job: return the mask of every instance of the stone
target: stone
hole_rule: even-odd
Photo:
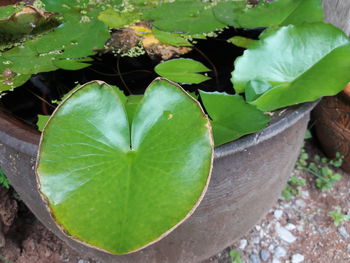
[[[259,244],[260,242],[260,237],[257,236],[253,238],[252,241],[253,244]]]
[[[246,239],[242,239],[241,241],[240,239],[240,243],[239,248],[242,250],[244,250],[248,244],[248,241]]]
[[[276,224],[276,231],[279,237],[286,242],[291,243],[295,242],[297,238],[288,230],[283,227],[280,227],[282,226]]]
[[[283,213],[283,211],[281,210],[275,210],[274,212],[274,216],[278,221],[280,219]]]
[[[304,261],[304,256],[300,254],[294,254],[292,257],[292,263],[300,263]]]
[[[298,201],[297,199],[295,203],[297,207],[302,208],[306,206],[306,203],[302,200],[298,199]]]
[[[309,192],[307,191],[302,191],[301,194],[301,196],[305,198],[309,198]]]
[[[268,251],[264,249],[263,249],[261,250],[260,251],[260,256],[261,260],[265,262],[266,261],[270,258],[270,254],[269,251]]]
[[[274,257],[276,258],[280,258],[286,256],[287,252],[285,248],[280,246],[278,246],[274,251]]]
[[[249,257],[250,263],[261,263],[259,256],[255,253],[252,253]]]
[[[288,223],[285,227],[286,229],[291,231],[297,228],[296,227],[294,224]]]
[[[348,239],[350,237],[346,230],[343,226],[339,227],[338,228],[338,232],[344,239]]]
[[[259,233],[260,240],[261,239],[265,236],[265,233],[263,229],[261,229]]]

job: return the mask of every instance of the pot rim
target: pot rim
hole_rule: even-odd
[[[246,149],[271,138],[287,129],[301,119],[313,109],[319,101],[313,102],[307,102],[292,108],[294,109],[287,108],[287,113],[283,117],[259,132],[247,135],[239,139],[217,147],[215,147],[214,159],[219,159]],[[4,144],[18,151],[26,154],[30,156],[36,157],[41,133],[32,127],[17,119],[0,107],[0,144]]]

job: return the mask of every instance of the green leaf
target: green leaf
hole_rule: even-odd
[[[208,184],[211,170],[213,150],[210,123],[197,102],[179,87],[165,80],[157,79],[147,89],[134,115],[132,122],[128,121],[125,105],[125,98],[118,89],[99,82],[93,82],[79,88],[60,105],[49,121],[43,133],[37,167],[37,172],[41,191],[47,200],[51,211],[58,224],[63,227],[68,234],[91,245],[115,254],[123,254],[138,250],[164,237],[190,215],[201,200]]]
[[[7,189],[11,188],[10,187],[10,183],[3,170],[0,167],[0,185]]]
[[[231,262],[234,263],[243,263],[240,253],[236,250],[230,250],[229,254],[231,259]]]
[[[240,27],[240,26],[237,21],[238,17],[243,14],[243,12],[246,8],[248,3],[244,0],[242,1],[226,1],[218,2],[218,3],[213,9],[213,15],[214,13],[216,19],[222,23],[227,25],[236,27]]]
[[[209,33],[225,27],[225,25],[218,21],[215,17],[211,9],[211,3],[204,2],[193,0],[187,0],[183,1],[177,1],[169,3],[164,3],[152,9],[144,15],[146,19],[153,20],[153,25],[163,31],[188,34],[194,34]]]
[[[37,124],[38,128],[39,131],[43,131],[44,128],[50,117],[51,116],[45,115],[40,115],[39,113],[38,118]]]
[[[20,10],[14,5],[8,5],[6,6],[0,6],[0,21],[4,20],[8,20],[7,19],[18,11]]]
[[[200,95],[205,108],[211,119],[213,130],[215,146],[218,146],[236,139],[244,135],[258,131],[264,128],[268,123],[270,119],[268,115],[266,115],[255,107],[245,102],[241,96],[237,95],[230,95],[226,93],[212,92],[213,93],[200,91]]]
[[[300,24],[316,22],[322,22],[324,18],[322,3],[320,0],[278,0],[271,2],[262,1],[257,5],[250,8],[246,6],[245,2],[237,1],[219,2],[217,6],[212,9],[217,19],[221,22],[231,26],[243,28],[254,28],[276,26],[282,26],[292,24]]]
[[[32,76],[29,74],[24,74],[16,73],[12,71],[9,64],[6,63],[11,63],[10,61],[4,60],[0,58],[0,96],[1,98],[1,93],[5,91],[10,90],[23,84]]]
[[[162,31],[157,29],[158,28],[153,28],[152,31],[153,35],[160,41],[166,44],[168,44],[174,46],[192,46],[192,45],[189,41],[184,38],[179,34],[167,32]]]
[[[140,103],[143,98],[143,95],[129,95],[126,99],[125,106],[128,117],[129,123],[131,123],[135,115],[137,109]]]
[[[136,12],[118,12],[115,10],[111,8],[109,8],[99,14],[98,19],[105,23],[107,25],[112,28],[120,28],[136,23],[139,19],[140,15]]]
[[[250,81],[255,80],[272,85],[270,89],[255,100],[251,102],[263,111],[268,111],[303,102],[313,101],[323,96],[328,96],[336,94],[341,91],[350,79],[348,72],[350,72],[350,43],[349,39],[343,32],[331,25],[320,23],[315,23],[296,26],[292,25],[278,29],[269,30],[261,36],[261,40],[254,42],[244,54],[236,60],[232,79],[236,92],[240,93],[244,91]]]
[[[319,0],[280,0],[269,3],[262,2],[254,7],[249,9],[245,11],[243,15],[239,16],[237,20],[238,24],[243,28],[254,28],[261,27],[278,26],[282,26],[292,24],[299,24],[317,22],[322,22],[324,18],[323,11],[322,2]]]
[[[249,80],[245,89],[245,93],[246,101],[249,102],[256,100],[259,97],[263,94],[265,93],[273,87],[271,84],[265,81],[257,80],[251,80],[250,82]]]
[[[60,68],[70,70],[75,70],[87,67],[91,64],[85,63],[92,60],[87,57],[96,53],[97,49],[103,48],[106,41],[110,35],[107,26],[101,22],[93,20],[89,22],[79,23],[68,22],[61,25],[49,33],[39,38],[27,41],[20,46],[17,46],[3,53],[0,59],[0,72],[9,71],[13,73],[2,77],[0,76],[0,92],[11,89],[20,85],[29,79],[30,75],[42,72],[46,72],[56,70]]]
[[[31,6],[26,6],[22,8],[18,7],[8,6],[0,7],[0,51],[6,49],[10,48],[17,42],[23,41],[26,37],[29,38],[34,38],[34,36],[49,30],[58,25],[58,21],[56,19],[56,14],[48,12],[43,11]]]
[[[154,71],[159,75],[169,79],[176,82],[190,84],[197,84],[205,81],[211,78],[210,77],[197,73],[204,72],[208,72],[211,70],[205,66],[201,63],[197,61],[190,59],[173,59],[161,63],[156,66]]]
[[[246,48],[248,48],[255,40],[248,38],[240,36],[235,36],[233,37],[229,39],[228,38],[228,43],[229,42],[239,47]]]

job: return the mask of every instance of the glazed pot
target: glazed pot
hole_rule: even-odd
[[[114,262],[126,263],[145,262],[158,263],[199,262],[219,252],[231,244],[235,240],[243,235],[258,222],[260,218],[264,216],[280,195],[293,169],[301,147],[309,118],[309,114],[315,103],[310,103],[289,108],[268,127],[262,131],[216,148],[212,177],[208,190],[203,200],[192,216],[162,240],[138,252],[122,256],[116,256],[99,251],[76,242],[65,235],[56,225],[47,211],[38,193],[34,172],[34,168],[40,133],[9,116],[5,112],[0,110],[0,165],[4,170],[12,185],[29,208],[44,225],[70,246],[78,251],[83,255],[95,258],[105,263]]]
[[[349,94],[342,92],[336,96],[323,98],[313,112],[316,134],[322,148],[328,157],[334,158],[337,152],[344,156],[344,161],[342,167],[343,170],[350,173],[350,91]]]

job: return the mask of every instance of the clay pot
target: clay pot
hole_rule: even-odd
[[[350,173],[350,95],[345,92],[342,92],[336,96],[323,98],[313,112],[313,117],[315,121],[315,126],[316,134],[322,148],[328,157],[333,158],[337,152],[344,156],[344,161],[342,166],[343,170]]]
[[[301,147],[309,118],[309,114],[315,103],[290,108],[269,127],[258,133],[247,136],[235,141],[216,148],[212,178],[207,192],[203,200],[192,216],[165,238],[141,251],[122,256],[114,256],[83,245],[69,238],[57,227],[47,211],[38,193],[34,172],[34,168],[40,133],[27,126],[0,110],[0,165],[4,170],[12,185],[26,204],[42,223],[60,238],[83,255],[98,259],[105,263],[113,262],[128,263],[142,262],[159,263],[199,262],[221,251],[243,235],[259,221],[269,210],[280,195],[293,169]]]

